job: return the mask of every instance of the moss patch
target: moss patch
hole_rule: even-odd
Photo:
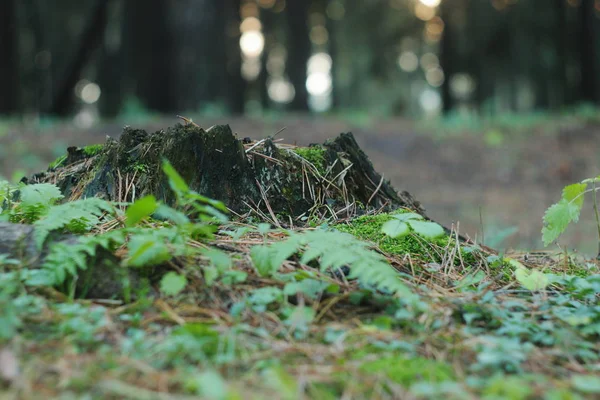
[[[380,249],[387,253],[395,255],[403,255],[407,254],[431,261],[431,257],[426,256],[434,252],[431,245],[427,245],[428,241],[424,239],[417,238],[412,235],[396,238],[392,238],[381,232],[382,225],[393,218],[390,214],[378,214],[380,215],[363,216],[355,219],[351,222],[347,224],[340,224],[336,226],[338,230],[349,233],[360,239],[370,241],[376,243]],[[447,236],[433,241],[430,244],[437,244],[440,246],[447,246],[448,240]]]
[[[64,155],[60,156],[50,163],[48,166],[49,169],[54,169],[59,167],[66,161],[67,157],[67,155]]]
[[[326,172],[325,165],[326,165],[325,156],[326,149],[320,146],[312,146],[308,147],[302,147],[294,149],[293,151],[300,156],[315,166],[320,174],[322,175]]]
[[[96,155],[102,151],[104,147],[104,145],[100,144],[94,144],[96,145],[91,145],[83,147],[83,152],[86,156],[91,157]]]
[[[364,363],[361,367],[361,372],[376,375],[384,375],[389,379],[407,388],[416,382],[440,383],[446,381],[453,381],[455,378],[452,367],[448,364],[426,359],[421,357],[413,358],[408,358],[397,356],[391,356]]]
[[[380,231],[384,223],[392,219],[392,214],[382,213],[383,214],[365,216],[359,217],[346,224],[339,224],[334,227],[341,231],[349,233],[360,239],[374,242],[380,249],[388,254],[402,256],[409,254],[411,258],[425,262],[441,262],[441,257],[445,250],[449,245],[454,246],[454,239],[446,236],[431,240],[413,234],[402,237],[391,238]],[[466,252],[461,247],[461,254],[464,262],[468,265],[475,262],[475,255],[471,252]],[[397,210],[394,215],[403,211]]]

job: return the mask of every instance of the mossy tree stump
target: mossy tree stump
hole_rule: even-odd
[[[240,141],[226,124],[205,130],[192,124],[179,125],[152,133],[143,130],[126,127],[118,140],[108,138],[104,145],[84,148],[69,148],[67,155],[59,159],[48,171],[37,174],[26,180],[30,183],[50,182],[58,185],[69,200],[93,196],[120,202],[129,202],[145,195],[152,194],[169,204],[174,202],[175,198],[161,169],[162,159],[166,157],[189,184],[190,188],[205,196],[223,201],[229,209],[238,214],[253,212],[270,219],[277,224],[314,217],[344,218],[374,210],[390,211],[404,206],[424,215],[423,207],[407,192],[399,193],[375,171],[368,158],[358,145],[351,133],[344,133],[326,143],[305,148],[275,143],[271,137],[255,142]]]

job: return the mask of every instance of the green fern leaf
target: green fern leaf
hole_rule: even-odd
[[[82,233],[90,229],[99,222],[101,216],[106,212],[112,212],[114,207],[108,202],[98,198],[88,198],[52,207],[48,210],[47,215],[34,223],[35,228],[34,237],[36,245],[41,249],[46,239],[50,232],[63,229],[76,233]]]
[[[259,273],[276,272],[284,261],[294,253],[303,252],[301,262],[305,263],[318,259],[321,271],[331,271],[347,265],[350,269],[350,277],[355,278],[363,284],[399,295],[410,295],[411,291],[400,279],[398,272],[388,264],[387,260],[380,254],[369,249],[367,244],[351,235],[337,231],[314,230],[301,233],[292,233],[287,240],[266,246],[255,246],[252,250],[252,259]]]
[[[49,206],[53,204],[58,200],[64,198],[60,190],[56,185],[47,183],[40,183],[42,184],[26,185],[20,191],[20,200],[23,207],[34,205],[40,205]]]

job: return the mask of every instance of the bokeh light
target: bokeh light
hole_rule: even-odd
[[[427,70],[425,74],[426,79],[429,85],[434,86],[432,87],[437,87],[441,86],[444,82],[445,77],[444,74],[443,70],[438,66],[437,66]]]
[[[258,18],[254,17],[248,17],[243,20],[240,25],[240,31],[243,33],[253,31],[261,31],[262,29],[262,24]]]
[[[415,6],[414,11],[416,17],[424,21],[427,21],[431,19],[436,15],[436,9],[425,5],[421,3],[417,3]]]
[[[264,37],[262,33],[258,31],[249,31],[243,33],[240,39],[240,47],[243,53],[247,57],[259,57],[264,49]]]
[[[329,35],[327,29],[322,25],[319,25],[312,27],[309,34],[311,42],[316,45],[326,45],[329,39]]]
[[[437,114],[441,109],[442,102],[440,96],[438,92],[432,89],[425,89],[419,97],[419,102],[421,107],[426,114]]]
[[[283,104],[289,103],[294,99],[295,95],[295,91],[294,87],[288,80],[281,78],[274,78],[269,80],[267,83],[268,88],[267,89],[269,97],[275,102]]]
[[[430,52],[423,54],[421,57],[420,62],[422,69],[426,70],[439,66],[439,59],[436,54]]]
[[[333,20],[340,20],[344,18],[345,14],[345,8],[342,2],[338,0],[331,0],[328,5],[326,9],[326,12],[327,16]]]
[[[419,64],[419,60],[417,56],[414,52],[410,51],[406,51],[401,53],[398,59],[398,64],[401,69],[406,72],[414,72],[418,68]]]
[[[241,73],[243,78],[248,81],[253,81],[257,79],[260,73],[261,69],[261,64],[259,58],[251,58],[243,61],[241,68]]]
[[[451,92],[453,96],[459,99],[464,100],[468,99],[475,89],[476,84],[472,77],[468,74],[463,73],[459,73],[452,76],[449,83]]]
[[[328,73],[320,72],[316,72],[309,74],[306,83],[306,88],[310,95],[315,96],[322,96],[326,95],[330,93],[332,88],[332,81],[331,77]]]
[[[330,55],[324,52],[320,52],[313,55],[309,58],[307,65],[307,71],[309,75],[313,73],[321,72],[324,73],[329,73],[332,67],[332,60]]]
[[[421,3],[426,6],[434,8],[435,7],[439,6],[441,2],[441,0],[420,0]]]

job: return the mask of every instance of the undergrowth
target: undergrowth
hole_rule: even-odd
[[[268,224],[231,219],[224,205],[192,191],[167,161],[162,167],[176,196],[175,204],[166,204],[149,194],[128,205],[90,198],[66,203],[57,187],[48,184],[24,186],[0,182],[0,220],[32,226],[32,243],[41,258],[22,258],[20,252],[0,253],[0,387],[23,399],[42,393],[50,397],[129,398],[294,398],[553,399],[597,398],[600,393],[598,373],[600,325],[600,275],[593,274],[596,269],[579,268],[576,275],[515,255],[496,254],[407,210],[359,217],[337,224],[291,230],[276,229]],[[120,285],[108,297],[93,297],[101,278]]]

